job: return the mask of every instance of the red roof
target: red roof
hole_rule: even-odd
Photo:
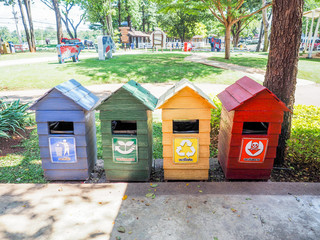
[[[217,95],[217,96],[220,100],[227,111],[230,111],[235,109],[264,90],[268,91],[278,102],[282,108],[283,111],[290,111],[285,105],[282,101],[281,101],[269,90],[255,81],[250,78],[246,76],[237,81],[233,84],[228,87],[222,92]]]

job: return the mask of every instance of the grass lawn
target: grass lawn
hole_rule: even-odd
[[[228,70],[220,69],[192,62],[184,61],[186,55],[171,53],[160,53],[157,54],[121,55],[105,61],[99,61],[98,58],[81,59],[81,54],[79,63],[74,63],[70,60],[64,64],[60,64],[57,62],[21,65],[4,67],[0,67],[1,75],[0,89],[13,90],[50,88],[70,79],[75,79],[85,85],[109,83],[122,83],[132,79],[141,83],[155,83],[174,82],[186,78],[192,81],[225,84],[230,84],[243,76],[243,74]]]
[[[265,53],[258,54],[258,53],[231,53],[231,59],[229,60],[224,59],[224,54],[218,53],[220,54],[214,53],[214,57],[208,59],[213,60],[235,64],[248,67],[257,68],[261,69],[266,70],[267,63],[268,59],[268,55]],[[298,65],[298,78],[313,81],[320,84],[320,59],[312,59],[300,58]]]

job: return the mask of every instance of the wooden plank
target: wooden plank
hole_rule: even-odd
[[[164,157],[163,160],[163,168],[166,169],[209,169],[209,158],[199,158],[198,162],[196,163],[174,163],[173,158],[171,157]]]
[[[236,111],[235,114],[234,118],[234,122],[276,122],[281,123],[283,120],[283,112],[277,111]]]
[[[104,120],[102,121],[101,122],[101,134],[103,135],[110,134],[112,133],[112,129],[111,124],[112,126],[112,121],[110,120]]]
[[[77,158],[87,158],[87,154],[86,147],[82,147],[78,146],[76,148],[76,152]],[[49,147],[45,146],[45,147],[43,146],[41,147],[40,148],[40,154],[42,159],[46,159],[46,158],[50,159],[50,154]]]
[[[210,156],[210,152],[209,145],[199,145],[199,150],[198,150],[200,159],[201,158],[209,158]],[[172,146],[167,145],[163,145],[163,157],[173,158],[173,146],[171,145]]]
[[[148,159],[149,157],[148,151],[148,147],[141,147],[139,144],[138,149],[138,158],[141,159]],[[108,146],[103,147],[103,159],[110,158],[112,158],[113,154],[112,147],[110,146]]]
[[[247,179],[245,180],[253,179],[258,180],[256,179],[266,180],[270,178],[271,170],[272,169],[252,169],[254,170],[246,169],[227,169],[226,174],[225,172],[226,178],[227,179]]]
[[[40,122],[57,121],[64,121],[81,122],[85,122],[84,113],[83,111],[36,111],[36,122]]]
[[[271,122],[270,124],[269,122],[268,133],[269,134],[281,134],[281,125],[283,124],[279,123],[275,123]]]
[[[265,158],[265,161],[262,163],[239,163],[239,158],[233,157],[229,157],[228,168],[248,169],[272,169],[273,165],[273,158]]]
[[[84,180],[88,179],[89,175],[88,173],[88,169],[85,169],[81,170],[46,170],[44,171],[44,175],[47,180]]]
[[[84,123],[74,122],[74,135],[85,135],[86,133],[86,124]]]
[[[147,135],[148,133],[148,122],[146,121],[140,120],[138,121],[137,122],[137,135]]]
[[[211,109],[188,109],[188,111],[187,111],[184,109],[163,109],[162,112],[162,120],[186,120],[191,119],[191,120],[195,119],[204,120],[202,119],[210,120],[211,118]]]
[[[72,100],[64,96],[58,98],[56,97],[53,98],[49,96],[47,96],[39,102],[37,104],[37,111],[81,111],[84,109],[81,107]]]
[[[151,171],[150,165],[148,160],[146,159],[140,159],[139,158],[138,163],[131,164],[121,163],[115,163],[109,158],[105,159],[104,160],[104,167],[106,171],[111,170],[131,171]]]
[[[197,169],[197,170],[192,169],[188,170],[180,170],[164,169],[164,179],[167,180],[208,180],[208,169],[201,170]]]
[[[150,177],[150,172],[148,171],[130,171],[112,170],[107,170],[106,173],[106,177],[108,181],[148,181]]]
[[[251,110],[249,111],[258,110],[265,110],[278,111],[282,111],[282,105],[280,105],[278,101],[270,95],[269,94],[269,98],[258,98],[256,97],[251,99],[247,101],[242,105],[237,108],[237,111],[244,110]]]
[[[165,133],[173,133],[173,121],[171,120],[163,120],[162,123],[162,132]]]
[[[76,145],[78,147],[85,147],[87,146],[85,136],[80,136],[68,135],[39,135],[39,147],[48,147],[49,145],[49,137],[75,137]]]
[[[268,138],[268,146],[272,146],[274,147],[278,146],[278,135],[263,135],[265,136],[259,135],[249,135],[233,134],[231,140],[230,145],[233,146],[241,146],[242,140],[242,138],[252,138],[250,137],[257,138]]]
[[[108,120],[147,120],[147,116],[146,111],[131,111],[123,110],[120,110],[116,111],[100,111],[100,119],[101,121]]]
[[[42,159],[42,168],[48,170],[70,170],[75,170],[88,169],[88,165],[87,158],[77,158],[77,162],[75,163],[52,163],[50,158],[44,158],[46,159]]]
[[[211,124],[210,120],[199,120],[199,132],[202,133],[210,133],[211,131]]]
[[[144,147],[148,147],[148,146],[153,143],[149,143],[148,141],[148,135],[138,135],[133,137],[137,137],[138,141],[138,145]],[[102,137],[102,145],[105,146],[111,146],[112,144],[112,139],[111,137],[103,136]]]
[[[37,133],[42,135],[49,134],[48,122],[38,122],[37,125]]]
[[[163,136],[163,140],[162,138],[163,145],[168,145],[173,144],[173,139],[176,138],[198,138],[199,140],[199,145],[209,145],[210,143],[210,134],[208,133],[190,134],[176,134],[164,133]]]

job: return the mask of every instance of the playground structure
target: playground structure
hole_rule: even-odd
[[[161,48],[162,52],[166,45],[166,34],[159,28],[155,28],[155,31],[151,33],[150,39],[151,39],[153,49],[159,50],[157,49],[160,48]]]
[[[209,37],[208,40],[209,38],[209,42],[211,46],[211,50],[213,53],[216,49],[218,53],[219,52],[221,51],[221,39],[220,39],[213,37]]]
[[[99,60],[105,60],[106,56],[108,58],[106,59],[112,58],[112,52],[115,52],[116,47],[114,42],[111,37],[112,36],[98,36],[97,39],[98,44],[98,48]]]
[[[308,58],[312,58],[312,53],[314,49],[315,44],[318,33],[319,26],[320,22],[320,8],[318,8],[303,13],[303,16],[307,18],[307,21],[305,33],[305,37],[302,42],[301,45],[304,51],[308,51]],[[312,38],[313,32],[313,26],[316,19],[318,19],[314,34],[314,35]],[[308,28],[309,19],[311,19],[311,23],[310,30]]]
[[[85,48],[84,44],[80,41],[82,40],[76,38],[72,39],[62,38],[61,41],[62,44],[58,44],[57,47],[57,48],[59,63],[64,63],[65,60],[69,58],[72,58],[73,62],[78,62],[78,58],[81,51],[81,50]]]

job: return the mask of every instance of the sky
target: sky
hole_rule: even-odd
[[[34,27],[36,29],[46,29],[47,27],[51,27],[56,28],[55,17],[54,11],[50,9],[44,4],[39,0],[33,0],[34,4],[31,5],[31,9]],[[10,31],[16,30],[14,19],[12,12],[12,6],[6,6],[2,3],[0,3],[0,27],[8,27]],[[80,17],[82,10],[75,6],[72,10],[72,16],[77,22]],[[20,32],[24,30],[23,28],[20,11],[18,6],[19,5],[15,6],[15,10],[19,19],[19,30]],[[82,24],[78,28],[80,31],[84,30],[88,30],[88,23]],[[64,25],[63,28],[65,30]]]

